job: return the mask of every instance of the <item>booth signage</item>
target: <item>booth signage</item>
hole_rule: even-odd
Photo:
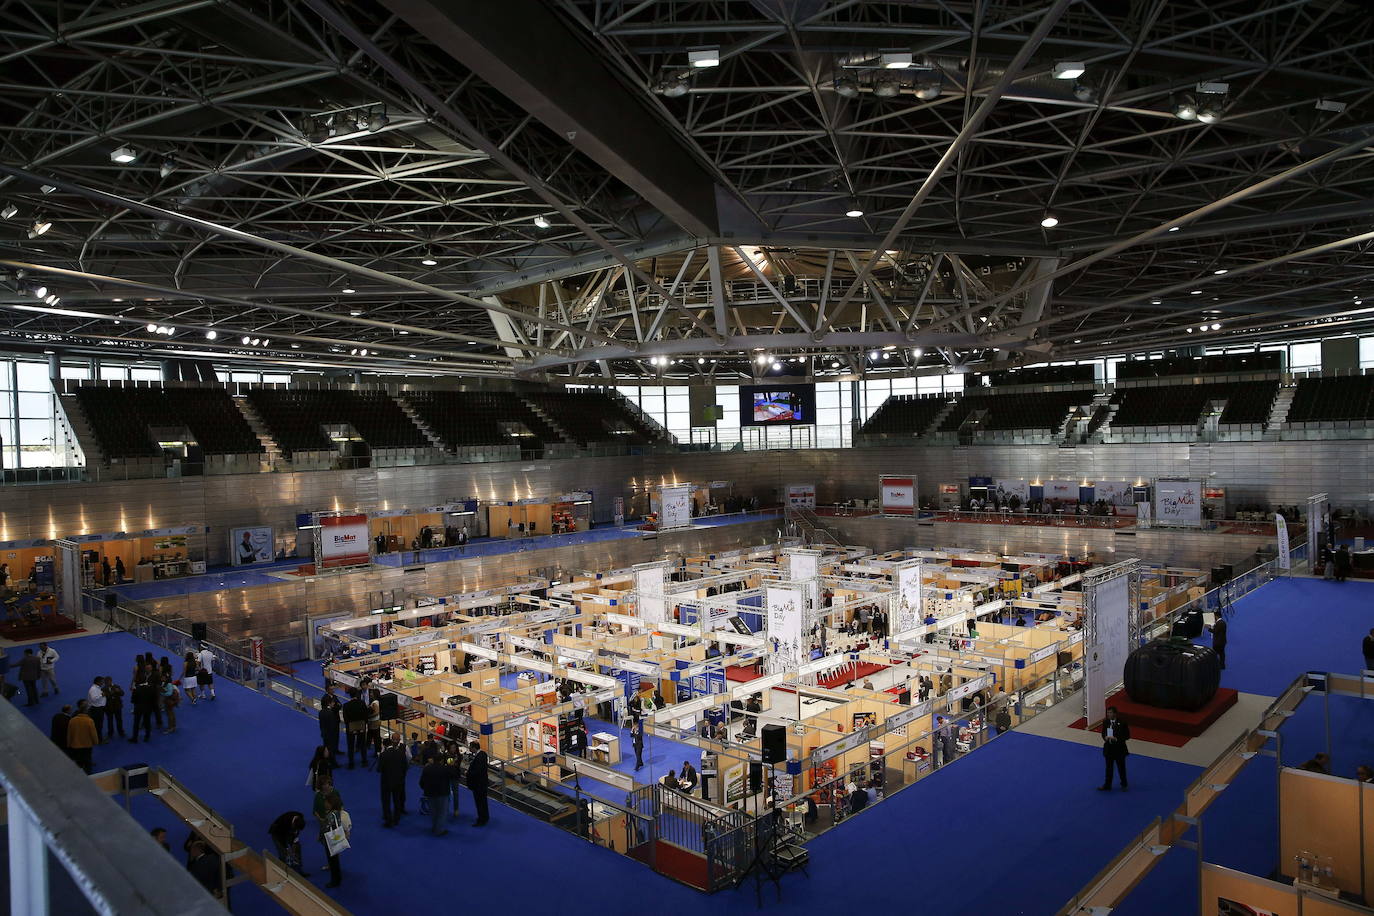
[[[1033,651],[1027,658],[1028,664],[1035,664],[1048,658],[1056,656],[1059,649],[1058,643]]]
[[[359,683],[359,679],[352,675],[342,672],[334,672],[332,671],[327,674],[327,679],[346,687],[356,687]]]
[[[658,666],[616,657],[606,662],[616,668],[641,675],[657,678],[660,676],[660,670]]]
[[[659,530],[669,530],[691,526],[691,485],[686,485],[662,487],[660,493],[660,505]]]
[[[790,507],[799,508],[814,509],[817,503],[814,484],[793,484],[787,486],[787,500]]]
[[[320,568],[329,569],[368,565],[370,561],[370,540],[367,515],[363,514],[325,516],[319,517],[320,531]]]
[[[544,651],[549,647],[540,641],[526,637],[522,637],[507,633],[507,641],[514,647],[534,651]]]
[[[861,729],[853,734],[824,746],[816,749],[813,753],[813,760],[818,763],[828,760],[868,743],[869,739],[869,729]]]
[[[801,648],[803,633],[805,596],[798,586],[783,587],[770,585],[765,590],[765,615],[770,651],[765,661],[766,669],[771,675],[796,670],[801,662]]]
[[[569,660],[584,662],[592,660],[596,655],[593,651],[562,646],[558,646],[554,648],[560,661]]]
[[[426,711],[434,718],[472,730],[475,726],[474,720],[448,707],[435,704],[426,704]]]
[[[902,477],[885,475],[880,477],[880,513],[887,515],[914,515],[916,503],[916,478],[909,476]]]
[[[232,565],[238,566],[269,562],[274,559],[274,550],[273,529],[269,527],[242,527],[230,529],[230,548]]]
[[[392,643],[395,648],[400,648],[432,642],[435,638],[434,634],[428,633],[422,633],[398,637]]]
[[[991,677],[985,675],[960,685],[951,689],[947,694],[948,700],[952,702],[958,701],[971,694],[988,686],[991,682]]]
[[[892,715],[887,718],[886,724],[889,729],[904,726],[917,719],[930,714],[932,704],[932,700],[926,700],[898,713]]]
[[[1202,484],[1200,480],[1178,479],[1160,479],[1155,482],[1155,505],[1154,520],[1161,525],[1174,525],[1188,527],[1201,527],[1202,493]]]
[[[1291,568],[1289,537],[1285,518],[1276,512],[1275,517],[1277,541],[1277,555],[1279,568],[1286,570]]]

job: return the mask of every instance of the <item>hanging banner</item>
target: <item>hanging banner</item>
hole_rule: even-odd
[[[1283,515],[1276,513],[1275,518],[1278,551],[1277,556],[1279,568],[1286,570],[1291,569],[1289,536],[1286,521]]]
[[[364,566],[370,563],[370,540],[367,517],[364,513],[350,515],[322,516],[318,518],[320,546],[319,566],[324,569],[342,568],[354,566]]]
[[[1079,503],[1080,491],[1080,485],[1077,481],[1057,480],[1047,480],[1043,486],[1043,499],[1048,503],[1052,502],[1075,505]]]
[[[802,624],[803,630],[809,630],[808,622],[814,620],[815,612],[820,600],[820,562],[822,555],[820,551],[802,548],[790,548],[783,551],[785,573],[788,579],[800,585],[805,599],[803,619]]]
[[[1202,481],[1183,479],[1158,479],[1155,484],[1154,520],[1160,525],[1169,525],[1183,527],[1202,527]]]
[[[1092,728],[1105,717],[1105,702],[1108,695],[1121,681],[1130,646],[1128,626],[1129,612],[1129,575],[1121,574],[1108,578],[1089,582],[1085,588],[1092,593],[1084,596],[1084,605],[1091,617],[1085,630],[1090,636],[1084,647],[1086,712],[1087,726]]]
[[[691,525],[691,485],[662,487],[660,497],[660,507],[659,530],[668,530],[685,527]]]
[[[230,543],[232,565],[237,566],[268,562],[274,560],[273,537],[273,529],[269,527],[244,527],[230,529]]]
[[[802,657],[803,622],[803,592],[795,585],[769,586],[765,589],[765,602],[768,638],[770,651],[765,660],[766,672],[772,674],[794,671],[799,667]]]
[[[787,486],[787,504],[791,507],[812,509],[816,508],[816,496],[814,484],[794,484]]]
[[[889,621],[889,635],[906,632],[922,625],[924,618],[922,592],[922,563],[917,562],[896,567],[896,583],[897,587],[896,608]]]
[[[666,621],[666,603],[664,597],[664,586],[667,561],[659,561],[652,563],[634,566],[635,586],[639,608],[638,617],[650,626],[656,626]]]
[[[621,528],[625,523],[624,500],[624,496],[616,496],[614,499],[614,525]]]
[[[880,513],[886,515],[913,515],[917,504],[916,489],[916,478],[908,476],[902,477],[885,475],[880,477]]]

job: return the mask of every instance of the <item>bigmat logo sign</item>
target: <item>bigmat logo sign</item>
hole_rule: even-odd
[[[320,567],[324,569],[368,565],[370,561],[368,518],[365,514],[334,516],[320,518],[321,532],[321,548]]]

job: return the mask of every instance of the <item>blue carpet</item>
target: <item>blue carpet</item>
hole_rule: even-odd
[[[780,905],[769,903],[770,911],[804,913],[825,905],[876,909],[892,905],[893,886],[877,876],[902,875],[925,911],[952,914],[1042,914],[1055,910],[1154,816],[1176,805],[1194,768],[1140,757],[1131,760],[1133,787],[1129,794],[1094,792],[1102,762],[1095,747],[1012,733],[865,812],[856,823],[825,834],[812,844],[811,878],[788,878]],[[337,773],[340,790],[355,822],[354,847],[342,857],[346,877],[337,899],[360,916],[431,907],[437,887],[432,881],[395,881],[394,875],[480,857],[481,871],[467,872],[460,883],[471,902],[495,903],[507,898],[515,887],[602,888],[596,895],[561,894],[560,911],[587,914],[699,913],[705,908],[730,913],[756,913],[752,887],[707,898],[623,858],[493,802],[492,824],[477,831],[461,820],[447,838],[430,838],[420,817],[412,813],[397,830],[382,830],[376,775],[362,769]],[[304,768],[318,739],[313,721],[239,686],[221,682],[218,701],[179,708],[179,733],[136,745],[119,742],[95,750],[97,768],[144,762],[162,765],[234,824],[236,834],[258,849],[270,847],[265,828],[281,811],[309,809]],[[148,646],[129,634],[104,634],[61,641],[63,696],[46,700],[33,718],[45,731],[50,715],[96,673],[127,680],[133,657]],[[679,767],[687,746],[650,737],[648,753],[656,768]],[[311,840],[305,844],[306,866],[322,884],[323,851]],[[135,813],[147,827],[169,818],[146,798]],[[260,912],[256,892],[244,890],[235,911]],[[419,795],[412,780],[409,805],[415,811]],[[177,853],[185,832],[175,830],[171,841]],[[992,876],[1015,876],[1015,883],[999,885]],[[1028,766],[1035,774],[1030,792],[1024,775]],[[464,796],[465,815],[471,815],[471,799]]]
[[[1341,584],[1312,579],[1293,578],[1276,580],[1234,603],[1235,613],[1228,621],[1227,669],[1222,673],[1222,686],[1265,696],[1276,696],[1299,674],[1308,670],[1355,674],[1364,666],[1360,642],[1374,624],[1369,608],[1374,598],[1374,585],[1352,580]]]

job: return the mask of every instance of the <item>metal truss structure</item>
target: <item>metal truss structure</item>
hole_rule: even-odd
[[[1374,18],[1359,0],[1225,0],[1203,5],[1151,0],[752,0],[510,0],[500,3],[423,0],[146,0],[134,3],[33,1],[0,5],[0,270],[0,344],[9,347],[321,368],[578,380],[847,375],[878,367],[916,373],[1350,332],[1374,320],[1362,297],[1374,293],[1374,116]]]

